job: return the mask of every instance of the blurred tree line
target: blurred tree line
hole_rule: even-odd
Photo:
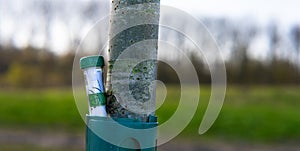
[[[11,21],[13,26],[9,25],[15,31],[9,36],[4,36],[0,33],[0,88],[13,87],[41,87],[70,86],[72,83],[72,68],[74,56],[73,51],[64,55],[57,55],[48,50],[56,43],[58,37],[55,36],[58,31],[53,27],[68,28],[74,33],[73,39],[67,39],[71,42],[79,42],[82,37],[83,29],[88,28],[109,12],[109,2],[104,0],[84,2],[78,1],[39,1],[29,0],[20,5],[22,11],[15,11],[13,3],[0,8],[8,12],[3,14]],[[300,84],[300,25],[293,25],[282,30],[277,22],[271,22],[266,26],[257,23],[255,19],[246,17],[240,20],[232,20],[229,18],[208,18],[202,17],[200,19],[207,27],[217,41],[221,51],[228,50],[230,55],[226,56],[226,66],[228,83],[233,84]],[[187,50],[187,55],[195,67],[199,79],[201,83],[210,83],[211,79],[207,64],[195,54],[196,48],[181,48]],[[175,71],[168,65],[162,62],[158,62],[158,79],[168,83],[178,83],[178,78]],[[193,33],[199,34],[205,43],[208,38],[202,34],[198,27],[194,27],[185,21],[175,20],[170,20],[166,15],[163,19],[183,27],[187,30],[193,30]],[[185,39],[169,31],[172,34],[162,33],[160,36],[167,41],[173,41],[183,46],[187,43]],[[29,31],[27,42],[22,45],[23,49],[18,49],[15,43],[18,39],[18,34],[24,30]],[[37,37],[40,39],[40,35],[46,39],[40,46],[45,47],[41,50],[34,47],[25,47],[32,38]],[[103,33],[100,28],[95,30],[92,40],[93,44],[102,45],[103,40],[101,37],[106,36],[97,33]],[[253,51],[267,52],[267,57],[261,58],[253,57]],[[268,46],[265,48],[252,48],[259,40]],[[188,72],[188,68],[183,65],[182,72]],[[209,51],[209,45],[208,48],[203,48],[204,51]],[[4,27],[2,31],[8,30]],[[1,25],[7,22],[0,22]]]
[[[0,47],[0,85],[2,88],[11,87],[19,87],[23,88],[34,87],[43,87],[70,86],[72,83],[72,76],[71,74],[74,56],[74,54],[70,53],[60,56],[58,56],[49,51],[45,50],[41,50],[31,47],[25,48],[24,50],[20,50],[13,47]]]
[[[225,62],[227,73],[227,80],[229,84],[241,84],[245,85],[256,84],[300,84],[300,25],[295,25],[290,28],[287,35],[280,31],[277,23],[270,23],[264,31],[254,23],[247,22],[243,25],[240,20],[237,24],[227,19],[209,19],[204,21],[207,26],[210,30],[220,46],[221,51],[224,49],[229,49],[230,53]],[[24,88],[33,87],[37,88],[42,87],[59,87],[71,86],[72,82],[72,71],[74,56],[73,50],[63,55],[57,55],[46,48],[40,49],[31,46],[19,49],[11,45],[4,46],[0,44],[0,88],[15,87],[22,87]],[[207,64],[196,54],[196,50],[189,48],[181,48],[186,50],[187,55],[194,66],[197,73],[200,83],[210,84],[211,78]],[[158,79],[167,83],[179,83],[176,72],[168,65],[162,62],[158,62]],[[262,39],[263,34],[267,39],[268,47],[260,51],[267,52],[267,57],[262,59],[251,56],[253,41]],[[173,35],[165,38],[175,38],[177,43],[185,43],[182,38],[177,38]],[[182,72],[188,72],[189,68],[183,64],[182,66]],[[173,58],[176,64],[181,62]],[[172,62],[172,57],[167,56]],[[202,37],[204,41],[208,38]],[[102,41],[98,39],[93,39],[96,41]],[[95,33],[101,33],[99,30]],[[162,34],[167,36],[169,34]]]
[[[244,51],[239,58],[240,60],[231,59],[224,64],[226,65],[227,79],[228,84],[253,85],[293,85],[300,84],[299,80],[300,74],[298,67],[294,64],[287,60],[283,59],[274,58],[271,63],[265,63],[261,60],[249,58]],[[158,79],[164,82],[169,83],[175,84],[180,82],[177,76],[175,71],[167,64],[162,62],[158,62]],[[198,76],[199,82],[206,84],[210,84],[211,80],[211,75],[204,62],[198,59],[192,59],[194,58],[191,54],[191,60],[194,66]],[[184,72],[188,72],[187,68]]]
[[[300,58],[299,54],[300,36],[300,25],[294,25],[286,35],[280,29],[278,25],[274,22],[270,22],[270,24],[266,27],[266,31],[263,31],[253,23],[247,26],[249,27],[243,27],[243,25],[239,28],[235,28],[231,36],[234,43],[231,54],[230,59],[226,63],[228,78],[228,83],[247,84],[299,84],[300,70]],[[251,45],[255,38],[263,34],[267,36],[268,46],[267,50],[261,50],[263,51],[267,51],[267,57],[263,59],[254,58],[249,55],[252,50]]]
[[[293,85],[300,84],[300,25],[293,25],[286,31],[282,30],[276,22],[271,22],[264,28],[258,25],[257,23],[250,19],[234,21],[224,18],[215,18],[217,19],[207,18],[208,19],[203,19],[203,21],[218,43],[221,51],[226,50],[230,50],[225,62],[227,73],[227,82],[230,84],[239,84],[246,85],[257,84],[268,85],[286,84]],[[198,75],[198,78],[201,83],[210,83],[211,79],[207,64],[196,54],[195,51],[189,51],[188,55],[195,68]],[[158,79],[165,82],[178,83],[178,78],[171,75],[176,75],[175,71],[164,63],[160,62],[159,63]],[[266,52],[265,58],[253,57],[253,51],[258,51]],[[263,41],[267,48],[252,48],[256,41]],[[209,51],[209,47],[202,50],[205,51]],[[205,44],[206,37],[202,37]],[[177,42],[180,43],[185,43],[184,40]],[[187,67],[184,72],[188,72]],[[198,31],[201,36],[204,35]]]
[[[11,47],[0,47],[0,85],[2,88],[13,87],[30,88],[67,86],[71,86],[72,82],[72,70],[74,54],[70,53],[63,55],[56,55],[49,51],[45,50],[39,50],[31,47],[21,50]],[[297,66],[289,61],[290,60],[280,59],[274,57],[270,63],[266,63],[260,60],[252,59],[248,57],[242,47],[233,59],[226,62],[227,78],[229,84],[299,84],[299,79],[300,73]],[[168,83],[179,83],[178,78],[175,71],[168,65],[162,62],[158,62],[158,79]],[[195,55],[190,54],[190,59],[195,67],[200,83],[210,83],[210,74],[207,68],[203,62],[195,57]]]

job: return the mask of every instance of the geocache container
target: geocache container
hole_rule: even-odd
[[[105,117],[107,116],[106,107],[106,102],[104,84],[103,79],[104,81],[103,74],[104,60],[103,56],[87,56],[89,57],[84,57],[80,59],[80,67],[83,71],[85,82],[86,88],[86,92],[88,96],[89,111],[89,115],[92,116],[98,116]]]
[[[103,76],[104,58],[101,56],[88,56],[80,59],[80,66],[83,71],[86,86],[86,90],[88,97],[89,113],[86,117],[86,122],[87,126],[86,131],[86,151],[156,151],[157,139],[157,128],[158,124],[156,116],[149,115],[148,120],[144,122],[132,119],[126,118],[112,118],[107,115],[106,108],[106,101]]]

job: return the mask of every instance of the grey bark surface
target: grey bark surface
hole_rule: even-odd
[[[108,96],[107,112],[111,117],[124,118],[128,118],[140,121],[147,121],[149,115],[154,114],[155,108],[155,85],[157,65],[156,58],[157,60],[158,38],[160,0],[113,0],[111,10],[109,51],[109,65],[106,88]]]

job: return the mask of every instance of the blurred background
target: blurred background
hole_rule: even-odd
[[[293,0],[267,0],[263,1],[229,0],[218,1],[190,0],[181,1],[171,0],[161,0],[161,4],[171,6],[186,11],[204,24],[218,44],[225,61],[227,73],[227,91],[224,105],[219,117],[211,129],[204,135],[198,135],[198,128],[210,96],[210,86],[211,78],[206,62],[197,51],[186,39],[171,31],[161,29],[160,38],[182,44],[181,49],[185,50],[196,69],[201,86],[201,98],[196,115],[188,126],[180,135],[170,142],[157,148],[161,150],[182,150],[225,151],[237,150],[254,151],[300,150],[300,114],[299,110],[300,104],[300,13],[298,7],[300,2]],[[92,26],[100,19],[109,14],[110,6],[110,0],[0,0],[0,150],[30,150],[34,151],[63,150],[84,150],[85,136],[85,125],[77,110],[72,91],[72,73],[73,61],[77,47]],[[164,82],[169,89],[165,103],[156,111],[161,123],[169,119],[177,108],[179,99],[178,78],[172,68],[165,63],[159,62],[158,73],[158,79]],[[89,46],[98,49],[102,48],[103,42],[100,29],[91,36]],[[207,37],[201,36],[202,31],[182,21],[174,21],[187,30],[192,30],[202,38],[204,43]],[[164,51],[161,55],[172,61],[176,61],[179,56]]]

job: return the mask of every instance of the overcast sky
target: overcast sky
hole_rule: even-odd
[[[271,20],[275,20],[279,22],[283,26],[296,23],[300,23],[300,0],[161,0],[162,4],[176,7],[182,9],[195,15],[201,15],[211,17],[228,17],[232,18],[251,17],[255,18],[258,22],[262,23],[266,23]]]
[[[44,19],[38,17],[41,15],[35,13],[36,2],[40,2],[43,0],[13,0],[9,1],[5,0],[0,0],[0,42],[13,42],[14,45],[18,47],[24,47],[30,44],[39,47],[45,47],[48,43],[55,52],[63,52],[71,46],[70,37],[85,35],[81,31],[87,31],[83,29],[89,29],[92,24],[88,22],[81,23],[77,22],[80,15],[78,11],[80,7],[84,8],[87,1],[95,1],[100,6],[108,9],[110,0],[48,0],[48,2],[62,2],[54,7],[59,7],[64,4],[62,13],[65,13],[65,18],[59,18],[60,14],[50,23],[46,23]],[[280,26],[287,29],[296,23],[300,24],[300,0],[161,0],[161,4],[164,5],[172,6],[185,11],[196,17],[221,17],[235,19],[250,18],[260,24],[267,24],[271,21],[279,23]],[[49,26],[51,31],[50,38],[45,36],[46,32],[44,27]],[[96,18],[89,17],[92,23]],[[267,43],[261,39],[260,39],[261,43]],[[33,10],[31,10],[30,6],[34,6]],[[52,38],[56,41],[51,42]],[[34,31],[34,35],[30,34]]]

